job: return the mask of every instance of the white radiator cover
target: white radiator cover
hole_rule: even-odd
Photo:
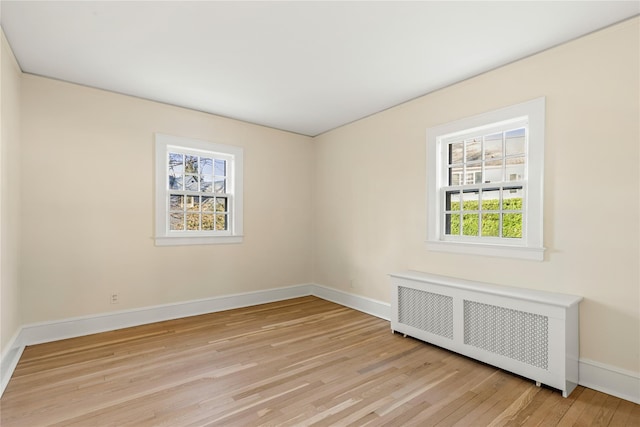
[[[564,397],[568,396],[578,384],[579,334],[579,304],[583,297],[488,284],[413,271],[391,274],[392,293],[391,304],[391,331],[402,333],[456,352],[561,390]]]

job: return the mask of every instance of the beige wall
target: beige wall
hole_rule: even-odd
[[[444,89],[315,138],[314,216],[314,282],[383,301],[390,301],[388,273],[406,268],[500,284],[582,295],[580,343],[581,357],[633,372],[640,372],[639,188],[639,19],[637,18]],[[545,158],[544,241],[547,251],[544,262],[538,262],[431,252],[426,249],[426,128],[527,100],[546,95],[547,108]]]
[[[5,38],[4,34],[0,29],[0,162],[0,236],[1,240],[0,253],[0,356],[8,350],[7,345],[20,327],[19,298],[19,277],[20,183],[19,179],[20,153],[20,71],[12,52]]]
[[[311,173],[313,148],[311,138],[193,111],[25,74],[22,83],[22,249],[21,308],[24,323],[52,320],[307,283],[311,282]],[[154,247],[154,132],[219,142],[243,147],[245,166],[244,243],[235,245]],[[111,306],[108,297],[113,290],[120,294],[120,304]]]

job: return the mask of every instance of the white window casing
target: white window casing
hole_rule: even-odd
[[[541,97],[530,101],[429,128],[427,134],[427,249],[436,251],[537,260],[544,260],[543,231],[543,207],[545,108],[545,98]],[[502,187],[508,187],[515,183],[523,194],[522,201],[522,234],[520,238],[484,237],[480,231],[478,236],[452,235],[445,233],[445,215],[446,211],[444,189],[454,188],[464,196],[464,190],[488,191],[500,185],[500,195],[507,190]],[[476,184],[478,173],[465,163],[463,173],[456,169],[456,186],[452,188],[448,175],[453,168],[449,162],[448,144],[474,135],[488,135],[494,132],[507,130],[516,127],[526,127],[524,155],[525,161],[524,176],[503,172],[503,181],[496,184],[483,181]],[[486,169],[484,156],[481,161],[474,161],[478,166]]]
[[[155,242],[157,246],[242,243],[243,238],[243,149],[240,147],[188,138],[159,134],[155,134]],[[185,183],[180,190],[170,189],[169,179],[170,171],[169,153],[180,154],[194,158],[212,160],[216,165],[219,161],[225,168],[223,179],[224,191],[220,192],[214,190],[216,182],[214,176],[217,173],[212,170],[209,175],[208,188],[204,187],[201,167],[190,176],[198,183],[192,188],[187,188],[187,171],[182,172]],[[185,223],[188,216],[193,215],[200,220],[198,229],[190,229],[186,226],[178,230],[172,222],[170,200],[171,196],[178,197],[186,205],[184,209]],[[218,227],[216,222],[209,227],[203,225],[205,216],[213,218],[223,215],[223,227]],[[186,200],[197,198],[199,211],[191,211]],[[204,212],[204,199],[210,199],[214,206],[211,211]],[[224,212],[219,213],[218,200],[222,202],[220,206],[224,206]]]

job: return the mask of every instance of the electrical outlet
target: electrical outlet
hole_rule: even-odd
[[[112,292],[110,296],[110,303],[113,304],[118,304],[119,300],[119,296],[117,292]]]

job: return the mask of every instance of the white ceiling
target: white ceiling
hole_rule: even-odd
[[[44,2],[1,0],[0,23],[23,71],[53,78],[194,109],[285,130],[313,136],[562,43],[639,14],[640,1],[468,2],[367,2],[312,2],[124,1]]]

